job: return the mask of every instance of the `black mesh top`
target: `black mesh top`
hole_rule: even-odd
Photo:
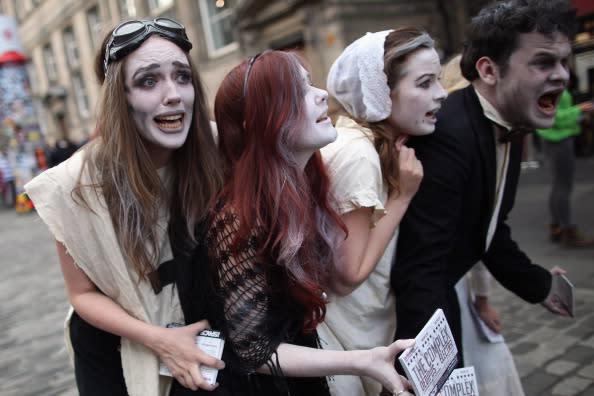
[[[271,395],[285,395],[330,396],[325,377],[307,378],[284,378],[275,352],[280,343],[284,342],[317,348],[317,334],[303,334],[302,329],[305,311],[288,293],[288,280],[283,267],[269,257],[257,257],[262,238],[257,228],[253,231],[248,241],[244,241],[240,249],[234,251],[232,243],[239,226],[238,217],[227,211],[219,211],[207,231],[205,240],[210,260],[200,257],[194,258],[194,264],[201,269],[192,275],[198,278],[194,293],[202,290],[202,296],[192,301],[202,301],[206,306],[203,312],[213,328],[222,331],[226,338],[223,359],[227,367],[218,374],[219,387],[213,392],[202,392],[209,395]],[[193,393],[177,384],[172,389],[171,395]],[[266,364],[274,375],[257,374],[255,370]],[[205,317],[191,319],[186,316],[188,323]],[[205,283],[206,275],[210,281]],[[204,290],[210,290],[205,296]]]

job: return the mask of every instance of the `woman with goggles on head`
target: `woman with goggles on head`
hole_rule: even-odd
[[[342,222],[332,207],[333,201],[328,193],[330,183],[318,149],[336,139],[336,131],[328,118],[327,92],[312,85],[310,76],[297,55],[279,51],[268,51],[235,67],[224,79],[216,95],[215,110],[219,140],[219,149],[226,164],[226,182],[208,222],[206,241],[211,260],[210,265],[203,265],[194,281],[203,285],[194,289],[201,293],[190,300],[207,310],[206,317],[214,329],[222,331],[226,339],[223,357],[227,367],[218,373],[219,387],[211,394],[228,396],[329,395],[326,376],[346,374],[371,376],[400,395],[409,383],[394,370],[394,357],[405,348],[412,345],[412,341],[398,341],[386,347],[354,351],[320,350],[315,328],[325,318],[326,292],[336,291],[335,276],[341,265],[337,256],[337,246],[344,237]],[[175,384],[171,395],[178,396],[193,392]],[[197,268],[205,260],[196,260]]]
[[[195,335],[209,324],[205,321],[184,327],[166,328],[169,323],[184,321],[177,290],[172,284],[177,269],[200,243],[195,234],[222,182],[218,156],[207,115],[206,101],[197,71],[188,55],[191,45],[181,24],[169,19],[162,18],[152,21],[132,21],[124,23],[107,36],[96,58],[96,74],[102,85],[95,139],[62,164],[43,173],[28,184],[26,190],[55,237],[60,262],[70,302],[73,308],[65,329],[73,349],[76,379],[80,395],[111,395],[154,396],[167,394],[171,378],[158,375],[160,359],[181,383],[193,389],[212,389],[199,374],[199,364],[222,368],[223,362],[206,355],[194,346]]]

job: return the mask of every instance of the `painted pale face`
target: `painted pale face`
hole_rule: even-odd
[[[168,40],[155,35],[148,39],[136,50],[129,55],[124,68],[127,97],[133,119],[149,152],[160,166],[169,159],[172,151],[182,146],[187,138],[192,119],[195,94],[187,55],[176,45]]]
[[[539,33],[533,32],[520,35],[517,49],[511,54],[506,71],[502,74],[500,69],[496,68],[495,105],[504,120],[513,125],[523,125],[543,129],[550,128],[553,124],[561,94],[569,80],[569,74],[567,66],[567,59],[571,52],[570,42],[564,34],[556,33],[551,38]]]
[[[301,128],[294,143],[293,153],[299,162],[304,166],[315,151],[334,141],[337,136],[337,132],[333,126],[331,121],[327,114],[328,110],[328,106],[327,101],[328,95],[327,91],[313,86],[309,73],[302,67],[300,67],[301,76],[305,94],[303,101],[303,109],[302,119],[299,124]]]
[[[400,132],[409,135],[426,135],[434,132],[436,120],[436,114],[447,94],[438,79],[441,68],[439,57],[436,51],[431,48],[422,48],[411,54],[402,65],[401,77],[397,82],[390,95],[392,102],[392,111],[388,121]]]

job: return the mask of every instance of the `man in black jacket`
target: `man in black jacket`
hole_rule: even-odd
[[[460,351],[462,350],[459,308],[454,287],[458,280],[476,263],[482,260],[500,283],[528,302],[542,303],[554,313],[567,314],[551,298],[552,273],[563,272],[559,267],[549,271],[531,262],[514,241],[506,219],[513,206],[519,176],[523,133],[526,129],[547,128],[553,124],[557,104],[569,78],[566,62],[571,52],[570,39],[573,35],[575,12],[565,0],[505,0],[488,5],[472,20],[467,32],[461,63],[462,72],[472,85],[454,93],[445,101],[439,114],[435,134],[410,138],[409,144],[423,164],[425,177],[401,224],[396,256],[391,277],[392,287],[396,294],[398,324],[396,338],[414,338],[437,307],[444,310]]]

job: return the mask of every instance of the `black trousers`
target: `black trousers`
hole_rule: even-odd
[[[74,311],[70,325],[70,332],[75,358],[75,377],[80,396],[128,396],[124,379],[119,348],[120,348],[120,337],[96,328],[85,321]]]
[[[551,161],[552,178],[551,189],[549,197],[549,206],[551,217],[551,222],[563,228],[573,226],[571,215],[571,195],[575,178],[576,164],[576,158],[574,145],[575,137],[570,137],[560,141],[554,142],[545,140],[544,145],[545,151]]]

